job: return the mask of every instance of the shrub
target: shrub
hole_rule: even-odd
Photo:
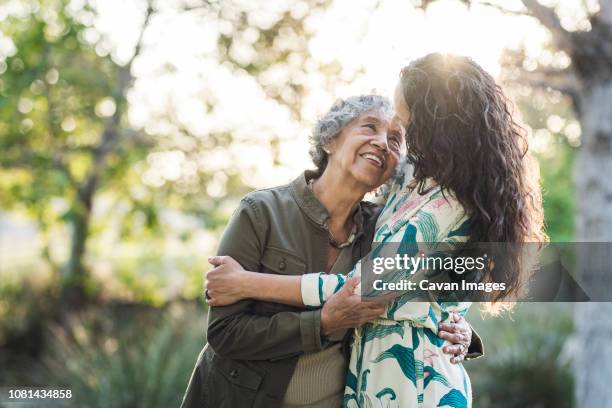
[[[179,406],[197,356],[204,343],[203,331],[204,327],[203,313],[193,308],[175,304],[167,310],[152,309],[145,312],[141,310],[116,310],[103,316],[83,317],[74,320],[70,331],[58,329],[53,330],[52,352],[47,364],[57,384],[72,389],[74,397],[71,402],[77,407],[116,408],[161,407],[165,408]]]
[[[510,318],[486,319],[485,323],[476,325],[485,345],[486,356],[482,359],[466,363],[466,367],[472,379],[474,406],[482,408],[493,407],[497,408],[540,407],[571,407],[573,402],[573,379],[570,366],[571,362],[564,355],[563,350],[573,330],[571,309],[568,305],[546,304],[524,304],[516,306],[517,312]]]

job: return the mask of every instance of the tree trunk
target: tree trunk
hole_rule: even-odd
[[[65,269],[63,278],[62,293],[60,302],[63,311],[68,311],[73,308],[81,305],[86,301],[87,297],[85,288],[86,272],[84,261],[87,240],[89,233],[90,218],[93,200],[97,184],[97,178],[92,176],[78,189],[77,199],[75,205],[72,227],[70,257]]]
[[[83,304],[87,299],[87,295],[85,285],[87,273],[84,261],[87,240],[89,233],[90,220],[93,200],[102,174],[106,167],[106,157],[112,150],[117,148],[121,119],[126,108],[127,103],[126,99],[127,91],[132,85],[134,79],[131,73],[132,63],[140,55],[143,35],[153,14],[152,1],[147,0],[147,8],[144,21],[138,38],[133,56],[126,65],[118,68],[117,72],[119,88],[117,94],[121,96],[116,101],[117,107],[115,112],[102,133],[100,144],[91,150],[93,162],[89,174],[77,190],[77,197],[75,201],[72,229],[70,258],[64,272],[62,290],[60,301],[60,311],[64,318],[75,307]]]
[[[604,82],[593,83],[579,96],[580,104],[580,119],[582,127],[582,145],[578,151],[575,172],[577,207],[576,242],[612,242],[612,79]],[[576,303],[575,314],[576,335],[578,346],[575,361],[575,375],[576,407],[612,407],[612,395],[610,381],[612,375],[612,303]],[[612,289],[612,265],[606,262],[605,256],[592,245],[581,245],[578,254],[578,278],[585,283],[588,294],[603,299],[611,298],[609,293]],[[593,251],[599,252],[593,257]]]
[[[107,124],[102,134],[100,144],[91,150],[92,164],[89,174],[83,183],[78,187],[72,224],[72,230],[70,258],[65,271],[60,302],[62,313],[69,312],[72,308],[82,305],[87,299],[85,284],[87,273],[84,263],[93,199],[97,189],[99,178],[106,168],[106,157],[112,150],[117,148],[119,141],[119,131],[124,103],[120,103],[111,119]],[[130,62],[124,67],[119,68],[117,72],[120,86],[120,94],[124,98],[133,81],[131,73],[131,65],[135,57],[139,55],[142,32],[134,55]],[[143,29],[147,26],[152,10],[148,8]]]

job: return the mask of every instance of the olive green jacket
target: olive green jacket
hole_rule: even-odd
[[[200,354],[181,407],[239,408],[244,407],[280,408],[299,355],[321,350],[329,344],[320,334],[320,309],[312,310],[274,303],[250,300],[245,300],[232,305],[210,308],[207,335],[208,343]],[[218,255],[231,255],[247,270],[278,274],[298,275],[326,270],[329,237],[323,225],[329,214],[307,187],[307,180],[314,174],[307,172],[288,185],[253,192],[244,197],[228,224],[220,243]],[[365,201],[360,203],[354,215],[354,221],[358,227],[357,236],[351,247],[354,264],[369,252],[380,207]],[[480,340],[476,335],[470,349],[474,348],[473,356],[483,354]],[[349,332],[343,341],[347,356],[350,337]]]

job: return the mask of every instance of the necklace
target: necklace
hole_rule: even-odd
[[[334,237],[332,232],[329,227],[326,219],[323,225],[328,234],[329,244],[333,247],[337,249],[341,249],[347,247],[351,245],[355,239],[357,230],[356,225],[352,222],[352,227],[349,236],[346,241],[340,242]],[[309,180],[307,185],[310,190],[314,196],[314,187],[313,189],[315,179],[313,178]]]

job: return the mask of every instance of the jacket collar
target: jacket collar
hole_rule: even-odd
[[[330,216],[327,210],[315,196],[307,184],[311,179],[316,177],[316,172],[307,170],[290,183],[291,192],[297,204],[306,215],[310,219],[321,228],[324,229],[325,222]],[[362,210],[362,202],[357,207],[353,215],[353,221],[357,228],[357,237],[363,233],[363,224],[364,220]]]

